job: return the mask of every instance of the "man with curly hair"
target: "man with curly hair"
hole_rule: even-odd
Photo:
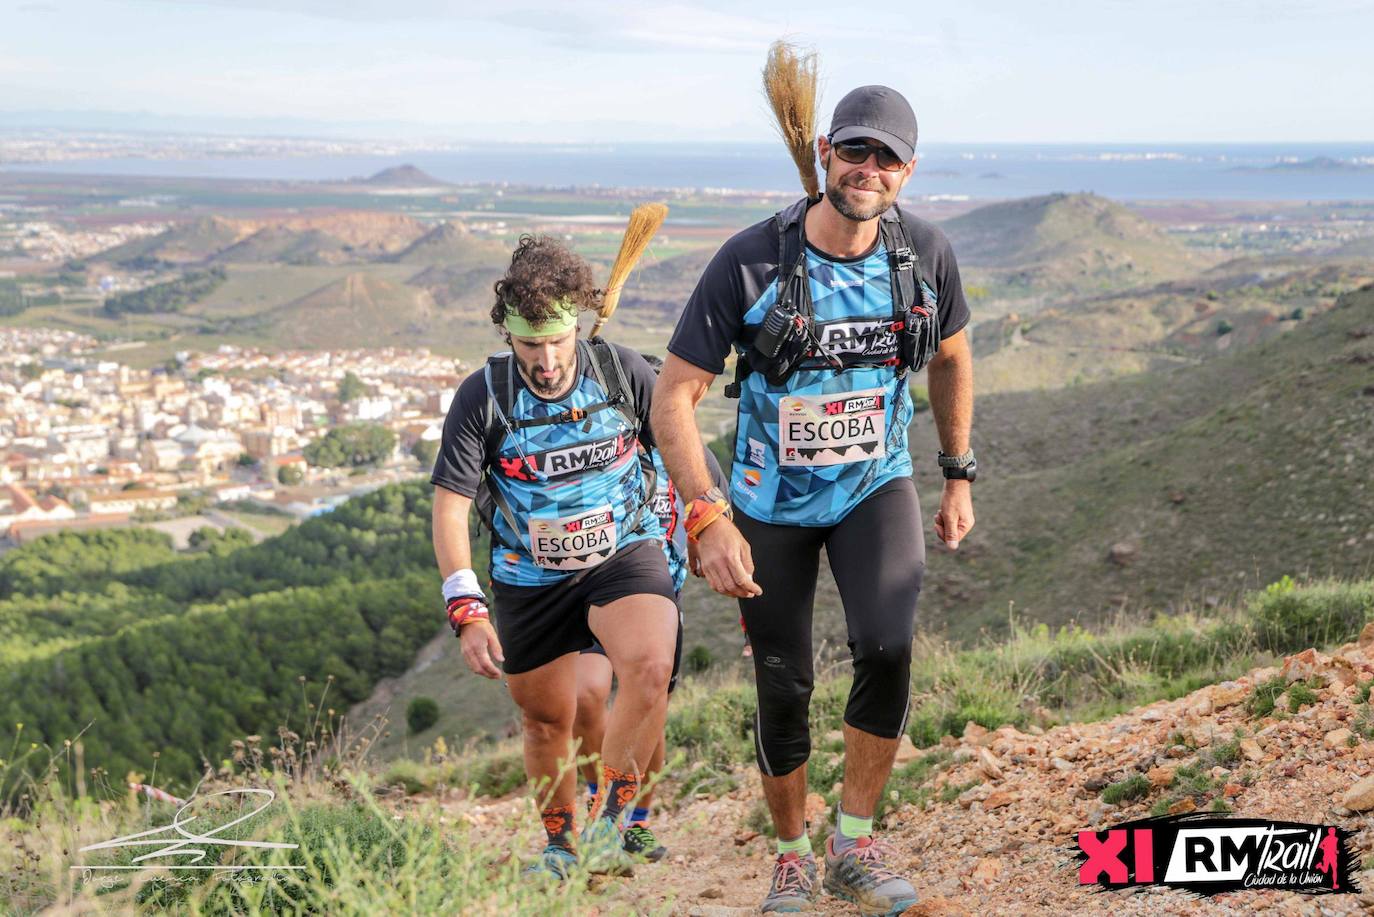
[[[636,351],[601,341],[578,340],[578,312],[596,308],[601,299],[588,264],[552,237],[523,236],[504,277],[496,283],[492,322],[502,328],[512,351],[496,355],[461,384],[448,414],[434,471],[433,537],[450,622],[459,636],[466,665],[480,676],[504,679],[523,716],[525,770],[540,796],[548,846],[528,872],[563,879],[579,858],[590,871],[625,872],[630,866],[619,829],[623,810],[635,799],[663,728],[679,620],[659,522],[650,505],[655,488],[653,467],[641,448],[654,446],[648,420],[655,373]],[[603,647],[620,682],[600,750],[602,766],[598,811],[574,847],[575,762],[571,739],[576,706],[578,654],[596,642]],[[473,504],[492,533],[490,565],[495,614],[491,616],[472,565],[467,518]]]

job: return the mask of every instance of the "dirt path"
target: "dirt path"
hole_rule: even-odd
[[[1071,913],[1124,915],[1359,914],[1374,912],[1374,869],[1357,874],[1363,894],[1302,896],[1280,891],[1244,891],[1207,899],[1163,887],[1106,892],[1078,887],[1073,841],[1077,831],[1144,817],[1163,799],[1179,812],[1225,800],[1237,815],[1339,825],[1354,831],[1358,858],[1366,863],[1374,847],[1374,777],[1367,801],[1356,803],[1347,794],[1374,770],[1374,744],[1360,737],[1359,728],[1370,721],[1369,705],[1359,700],[1362,685],[1374,678],[1374,634],[1370,632],[1367,656],[1352,644],[1330,659],[1310,650],[1286,660],[1283,669],[1258,670],[1237,681],[1211,686],[1177,700],[1153,704],[1103,722],[1062,726],[1036,736],[1005,727],[992,733],[972,725],[961,740],[946,739],[951,760],[931,781],[935,789],[969,787],[950,801],[935,801],[922,811],[910,804],[894,812],[887,836],[897,852],[897,866],[914,882],[923,899],[908,915],[1057,915]],[[607,881],[603,888],[610,910],[629,904],[643,914],[671,906],[672,914],[705,917],[755,913],[771,876],[770,840],[749,830],[750,814],[761,797],[756,774],[741,767],[738,788],[722,797],[696,799],[658,813],[653,826],[671,853],[664,863],[638,867],[633,878]],[[1254,717],[1245,702],[1255,687],[1279,676],[1316,685],[1312,702],[1290,715]],[[529,823],[525,799],[457,800],[448,803],[477,823]],[[1152,785],[1145,797],[1115,807],[1100,800],[1103,787],[1139,773]],[[823,896],[816,914],[854,914],[853,907]],[[1175,772],[1200,774],[1184,792]],[[534,850],[537,831],[527,837]]]

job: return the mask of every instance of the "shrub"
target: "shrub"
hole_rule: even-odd
[[[702,645],[696,645],[689,652],[685,660],[687,671],[694,674],[700,674],[705,672],[713,666],[715,659],[710,649]]]
[[[1277,653],[1291,653],[1310,647],[1342,642],[1353,638],[1369,618],[1374,617],[1374,580],[1346,583],[1331,581],[1312,583],[1300,588],[1286,576],[1250,598],[1250,608],[1259,647]]]
[[[1111,784],[1102,791],[1101,798],[1104,803],[1115,805],[1145,797],[1149,793],[1150,787],[1149,781],[1142,775],[1138,774],[1130,778]]]
[[[437,704],[432,698],[425,696],[419,696],[412,699],[406,708],[406,721],[411,734],[421,733],[433,726],[439,718],[439,709]]]

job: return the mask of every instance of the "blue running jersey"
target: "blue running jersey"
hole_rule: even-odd
[[[487,485],[508,505],[516,523],[513,527],[501,511],[492,513],[491,579],[513,586],[542,586],[556,583],[603,562],[617,551],[637,541],[664,538],[660,524],[649,503],[647,472],[653,463],[643,455],[633,427],[618,410],[607,408],[587,414],[584,419],[507,430],[494,418],[501,435],[497,452],[485,465]],[[450,409],[432,482],[461,494],[475,496],[483,466],[484,437],[490,406],[483,371],[466,378]],[[516,392],[510,420],[548,417],[606,401],[608,394],[579,353],[578,376],[571,392],[554,402],[538,398],[515,372]],[[617,347],[640,417],[641,432],[650,448],[653,440],[645,434],[654,373],[634,351]]]
[[[887,253],[879,241],[868,254],[852,259],[833,258],[808,246],[806,262],[818,338],[844,368],[836,372],[824,358],[809,359],[782,385],[769,385],[763,373],[750,373],[741,386],[730,495],[736,509],[763,522],[817,527],[834,524],[885,482],[913,473],[906,432],[913,413],[910,396],[894,365],[878,365],[898,355]],[[730,350],[739,355],[777,296],[778,250],[776,226],[771,218],[731,238],[712,260],[679,320],[668,350],[696,366],[720,374]],[[908,231],[923,268],[923,285],[939,310],[942,339],[959,332],[970,319],[953,255],[943,234],[929,223],[907,216]]]

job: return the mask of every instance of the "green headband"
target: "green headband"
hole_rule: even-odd
[[[561,334],[576,328],[578,319],[578,311],[576,305],[567,298],[550,303],[556,311],[556,318],[532,324],[507,305],[503,325],[510,334],[521,337],[545,337]]]

